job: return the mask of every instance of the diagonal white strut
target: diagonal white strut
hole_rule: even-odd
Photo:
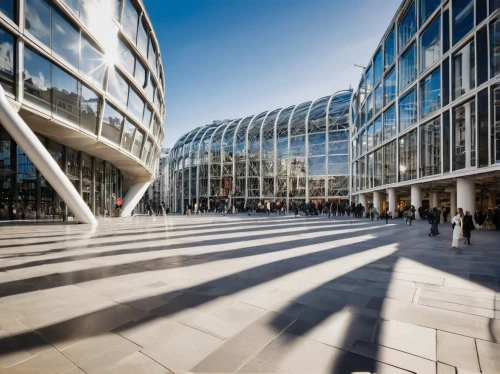
[[[43,176],[59,195],[71,211],[75,216],[78,222],[97,225],[96,219],[73,185],[34,133],[14,109],[9,102],[3,88],[0,84],[0,122],[10,135],[22,149]]]
[[[130,187],[126,194],[122,208],[122,217],[130,217],[132,211],[139,202],[143,196],[149,186],[152,182],[152,180],[148,180],[148,181],[136,183]]]

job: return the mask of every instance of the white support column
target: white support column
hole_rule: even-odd
[[[418,208],[422,206],[422,202],[421,187],[417,185],[412,185],[411,188],[411,203],[415,208],[415,216],[416,220],[421,218],[418,212]]]
[[[143,197],[145,192],[149,186],[152,182],[152,180],[148,180],[150,181],[136,183],[129,188],[125,197],[124,202],[122,206],[122,217],[130,217],[132,211],[138,203],[141,198]]]
[[[450,190],[450,218],[456,215],[457,207],[457,192],[455,188],[454,188]]]
[[[366,208],[367,201],[366,194],[363,193],[358,195],[359,199],[359,203]]]
[[[474,214],[476,207],[476,194],[475,183],[474,179],[470,178],[457,178],[457,200],[458,208],[462,208],[464,212],[469,211]]]
[[[374,191],[373,194],[373,205],[376,210],[380,215],[381,212],[380,205],[381,197],[381,193],[378,191]]]
[[[389,188],[388,190],[387,188],[388,203],[388,207],[387,209],[391,212],[394,218],[396,206],[397,205],[396,198],[396,192],[394,188]]]
[[[439,203],[439,196],[438,192],[432,191],[429,194],[429,206],[430,204],[429,210],[431,210],[435,207],[437,207],[439,211],[440,208]]]
[[[0,86],[0,121],[5,129],[22,149],[39,171],[67,205],[76,218],[78,222],[98,225],[95,217],[78,192],[53,158],[37,137],[12,106],[5,95],[3,87]]]

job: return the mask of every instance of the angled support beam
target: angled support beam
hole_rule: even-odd
[[[55,190],[75,216],[78,222],[97,225],[97,222],[89,207],[85,203],[73,185],[37,137],[12,106],[5,95],[4,88],[0,84],[0,122],[10,135],[23,150],[41,174]]]
[[[130,217],[132,211],[138,203],[143,196],[149,186],[152,182],[152,180],[147,180],[149,181],[141,182],[131,185],[126,194],[122,208],[122,212],[121,217]]]

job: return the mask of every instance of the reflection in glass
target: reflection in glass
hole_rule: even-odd
[[[384,114],[384,141],[389,139],[395,135],[396,133],[396,110],[394,105],[393,104]]]
[[[381,84],[375,89],[374,100],[375,108],[374,112],[375,114],[379,112],[382,109],[383,105],[383,97],[382,86]]]
[[[374,79],[375,85],[380,79],[384,71],[383,53],[384,52],[380,49],[375,56],[373,65],[374,67]]]
[[[143,122],[142,120],[143,125],[147,128],[149,128],[152,122],[151,120],[152,116],[152,110],[147,105],[144,111]]]
[[[499,74],[500,74],[500,18],[490,24],[490,64],[491,78]]]
[[[134,143],[132,149],[132,154],[139,159],[142,146],[144,135],[140,130],[137,130],[135,136]]]
[[[416,23],[415,4],[413,3],[407,11],[403,19],[399,25],[398,29],[399,35],[399,49],[401,50],[413,36],[416,31]]]
[[[17,1],[15,0],[2,0],[2,2],[0,2],[0,11],[10,19],[16,22],[14,18],[15,14],[15,10],[17,6]]]
[[[137,46],[139,50],[144,57],[146,57],[148,52],[148,38],[147,29],[144,17],[140,23],[139,21],[139,30],[137,40]]]
[[[441,128],[440,119],[435,120],[420,126],[420,176],[424,177],[441,173],[441,155],[440,151],[441,133]]]
[[[414,89],[409,92],[409,93],[399,100],[399,131],[401,132],[415,124],[417,121],[417,113],[416,94],[416,90]]]
[[[148,138],[146,142],[145,141],[143,152],[142,151],[141,159],[143,163],[147,163],[147,160],[151,151],[152,151],[152,143]]]
[[[145,88],[145,90],[146,94],[150,101],[154,103],[155,91],[155,86],[153,82],[152,74],[149,74],[149,80],[147,85]]]
[[[78,16],[79,14],[79,0],[63,0],[68,6],[75,15]]]
[[[440,22],[441,18],[437,17],[427,28],[423,33],[420,39],[420,62],[421,60],[420,71],[422,72],[426,70],[437,62],[441,56],[441,33],[440,31],[441,27]]]
[[[144,101],[142,100],[140,95],[132,88],[130,88],[128,106],[127,108],[129,113],[133,116],[140,122],[142,121],[143,117],[144,105]]]
[[[51,87],[50,62],[46,60],[34,52],[27,48],[25,48],[24,57],[24,71],[23,75],[24,83],[24,95],[25,99],[41,107],[50,111],[51,109]]]
[[[399,90],[402,91],[416,79],[417,71],[415,53],[415,45],[412,45],[405,53],[405,54],[400,57],[399,64]]]
[[[467,44],[458,52],[452,56],[452,87],[453,99],[456,99],[468,92],[475,87],[475,67],[474,42],[473,40]]]
[[[383,159],[383,148],[381,148],[374,152],[374,187],[377,187],[382,185],[383,170],[384,166]]]
[[[325,156],[322,156],[318,157],[309,157],[308,160],[308,175],[325,175],[326,173],[326,158]]]
[[[366,134],[367,134],[367,150],[368,152],[372,150],[373,148],[373,124],[372,124],[368,126]]]
[[[15,68],[14,60],[15,56],[14,47],[14,37],[9,33],[1,28],[0,29],[0,83],[3,87],[6,92],[14,93],[14,66]]]
[[[52,15],[52,50],[70,64],[76,68],[78,68],[79,54],[79,32],[56,11],[54,9]]]
[[[143,65],[138,61],[140,60],[136,60],[135,75],[135,79],[141,88],[142,87],[145,85],[146,79],[146,71]]]
[[[121,147],[125,150],[129,152],[131,151],[133,144],[136,127],[130,122],[126,119],[125,120],[125,121],[122,140],[121,143]]]
[[[135,58],[133,54],[130,50],[128,46],[120,39],[118,39],[118,50],[117,63],[128,73],[132,76],[134,76],[134,72]]]
[[[443,172],[447,174],[450,170],[450,157],[451,147],[450,116],[450,111],[444,111],[442,116],[443,122],[443,128],[442,132],[443,144]]]
[[[116,69],[108,69],[108,76],[109,74],[108,83],[108,92],[123,108],[127,108],[128,89],[128,85],[126,81]]]
[[[48,47],[50,47],[50,39],[51,27],[50,23],[51,9],[47,2],[43,0],[26,0],[25,8],[25,26],[27,31],[28,31],[40,41]]]
[[[458,107],[453,109],[453,131],[452,129],[454,149],[453,150],[453,171],[468,167],[475,166],[476,117],[475,112],[475,100],[473,99]]]
[[[372,67],[370,66],[366,71],[365,75],[366,89],[367,90],[366,93],[368,95],[370,94],[373,88],[373,78]]]
[[[123,120],[123,116],[116,110],[110,105],[106,103],[102,121],[102,125],[101,136],[105,138],[118,146],[120,143],[120,139]]]
[[[124,32],[131,40],[134,44],[136,41],[137,33],[137,29],[139,17],[138,13],[134,6],[132,5],[131,0],[126,0],[123,11],[123,18],[122,25]]]
[[[380,144],[382,143],[382,116],[379,116],[374,122],[374,129],[373,146],[375,147]]]
[[[82,52],[80,56],[80,71],[87,77],[95,82],[100,87],[102,87],[106,66],[104,59],[103,54],[98,51],[86,38],[82,37],[81,40],[81,46]]]
[[[440,69],[437,69],[431,74],[425,78],[420,82],[420,89],[421,111],[421,118],[423,118],[437,110],[441,107],[440,102],[441,97],[440,92]]]
[[[78,104],[79,100],[77,92],[77,80],[73,77],[55,65],[52,65],[52,92],[53,114],[63,118],[75,124],[79,124],[79,111]]]
[[[392,141],[383,147],[384,151],[384,169],[383,184],[387,184],[396,183],[396,169],[397,171],[396,162],[396,141]]]
[[[395,56],[395,32],[394,27],[391,32],[388,35],[385,41],[384,56],[385,54],[385,68],[386,68],[392,64],[394,60]]]
[[[309,137],[309,146],[308,155],[311,156],[325,155],[326,151],[325,144],[326,139],[326,135],[323,131],[323,133],[310,134]]]
[[[414,130],[410,132],[399,138],[399,182],[415,179],[417,176],[417,132],[418,131]]]
[[[387,74],[384,80],[384,105],[388,104],[390,102],[395,99],[396,95],[396,70],[394,67],[391,72]]]
[[[151,67],[155,75],[158,76],[157,67],[157,60],[156,51],[154,47],[153,46],[153,41],[151,40],[149,44],[148,59],[149,64]]]
[[[366,121],[369,122],[373,117],[374,113],[374,109],[373,96],[371,95],[369,96],[368,97],[366,103],[367,112],[366,117]]]
[[[80,106],[80,126],[90,131],[94,134],[96,133],[97,122],[99,109],[99,97],[91,90],[84,85],[80,84],[81,90],[81,94],[79,108]]]
[[[422,25],[429,16],[430,15],[438,8],[441,3],[441,0],[420,0],[420,25]]]
[[[453,0],[452,7],[453,14],[452,19],[452,35],[453,45],[462,39],[466,34],[473,29],[474,25],[474,0]]]

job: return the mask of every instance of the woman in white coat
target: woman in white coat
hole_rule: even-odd
[[[462,230],[462,220],[463,212],[462,208],[458,208],[456,213],[458,213],[452,218],[453,233],[452,248],[458,248],[458,242],[460,238]]]

